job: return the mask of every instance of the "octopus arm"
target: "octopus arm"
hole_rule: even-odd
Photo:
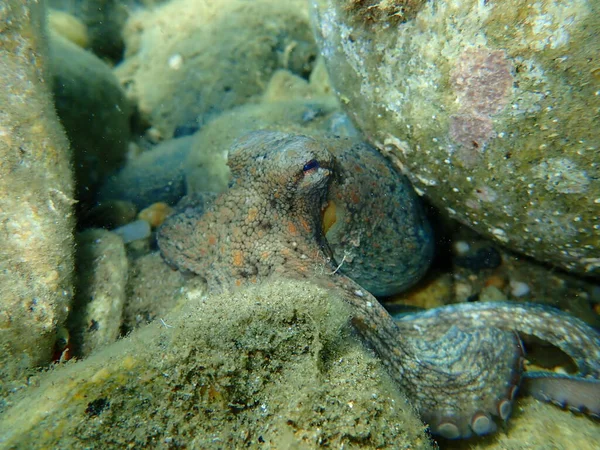
[[[600,380],[589,378],[574,377],[569,375],[555,374],[551,374],[544,372],[525,372],[521,387],[522,392],[535,398],[542,401],[550,402],[562,408],[566,408],[572,411],[583,413],[600,420]]]

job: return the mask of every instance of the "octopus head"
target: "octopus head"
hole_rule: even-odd
[[[334,159],[332,154],[321,144],[311,137],[272,131],[257,131],[249,134],[238,140],[230,152],[228,162],[233,174],[235,184],[239,187],[246,187],[268,196],[276,201],[293,205],[300,203],[310,204],[318,211],[325,200],[331,176]]]

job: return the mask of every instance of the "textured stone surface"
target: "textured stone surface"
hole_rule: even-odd
[[[519,0],[492,2],[446,0],[437,2],[397,1],[313,0],[312,7],[318,39],[334,85],[347,111],[366,137],[408,175],[415,187],[451,216],[512,249],[577,272],[587,274],[600,274],[600,183],[598,110],[600,106],[598,61],[600,18],[599,3],[582,0],[533,3]]]
[[[349,311],[344,302],[331,292],[305,283],[275,282],[217,296],[191,298],[186,308],[136,332],[83,361],[68,364],[40,377],[39,386],[24,392],[13,407],[0,416],[0,446],[9,447],[68,448],[132,448],[318,448],[325,444],[335,448],[407,448],[424,450],[433,448],[413,410],[394,386],[378,360],[352,335],[348,326]]]
[[[131,107],[110,67],[90,52],[55,34],[50,35],[50,66],[53,77],[53,92],[57,112],[70,140],[73,149],[78,201],[86,203],[91,202],[100,182],[124,162],[129,143]]]
[[[153,126],[157,135],[165,139],[172,137],[178,128],[204,125],[208,121],[226,110],[254,99],[260,95],[274,71],[280,68],[288,69],[299,75],[308,76],[318,52],[308,25],[307,4],[302,0],[258,0],[249,2],[244,0],[175,0],[148,11],[141,11],[130,18],[124,30],[126,49],[124,62],[115,71],[130,96],[137,101],[141,115]]]
[[[12,387],[10,380],[21,377],[25,369],[49,362],[54,344],[56,329],[65,320],[72,293],[73,247],[72,233],[73,221],[73,189],[68,142],[55,113],[50,89],[51,83],[46,70],[48,49],[44,31],[44,11],[41,4],[35,1],[1,0],[0,5],[0,158],[0,234],[2,241],[0,248],[0,398]]]
[[[84,357],[104,346],[113,342],[119,337],[122,313],[125,302],[128,264],[123,241],[117,234],[103,229],[89,229],[77,235],[77,251],[76,255],[77,279],[75,300],[68,321],[74,355],[78,357]]]

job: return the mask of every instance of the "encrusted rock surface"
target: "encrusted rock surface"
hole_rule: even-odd
[[[0,5],[0,148],[0,234],[2,241],[0,248],[0,398],[16,386],[11,381],[22,377],[26,369],[49,362],[52,354],[56,329],[65,320],[72,293],[71,286],[73,266],[72,209],[74,202],[68,141],[55,113],[47,68],[47,45],[44,30],[44,10],[39,2],[23,2],[19,0],[1,0]]]
[[[299,282],[276,282],[201,300],[198,295],[181,311],[173,313],[78,363],[69,363],[42,378],[38,387],[26,391],[0,419],[0,445],[18,446],[33,442],[37,448],[47,447],[82,448],[102,444],[103,448],[145,447],[232,448],[316,448],[324,444],[334,447],[432,449],[422,425],[402,395],[386,374],[381,363],[351,334],[348,322],[350,312],[344,302],[328,291]]]
[[[600,274],[600,166],[600,128],[598,124],[600,73],[597,56],[600,50],[600,4],[583,0],[533,3],[520,0],[493,2],[447,0],[434,2],[402,1],[313,0],[314,25],[335,87],[346,109],[367,138],[392,159],[420,191],[451,216],[512,249],[582,274]]]

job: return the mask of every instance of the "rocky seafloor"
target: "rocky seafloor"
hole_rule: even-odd
[[[371,349],[365,347],[350,325],[352,312],[340,296],[308,281],[278,280],[219,294],[209,292],[203,277],[176,270],[163,260],[156,244],[156,232],[169,215],[187,208],[185,200],[199,196],[210,200],[228,189],[231,179],[227,150],[250,131],[269,130],[313,136],[334,135],[371,141],[415,183],[434,232],[436,249],[426,274],[406,291],[380,299],[392,313],[465,302],[530,301],[562,309],[594,327],[600,328],[600,285],[595,271],[600,248],[593,232],[585,242],[574,218],[584,209],[582,229],[599,217],[600,204],[587,201],[595,187],[594,167],[572,174],[555,153],[532,157],[532,177],[547,188],[547,199],[570,205],[568,231],[585,250],[567,249],[563,261],[552,248],[562,223],[554,204],[538,203],[533,219],[551,217],[550,235],[540,226],[531,232],[505,226],[506,238],[466,227],[464,217],[490,225],[501,214],[485,208],[518,196],[513,189],[490,183],[468,190],[466,214],[439,200],[457,202],[462,186],[452,182],[429,184],[422,173],[404,161],[406,140],[377,134],[371,127],[378,119],[359,117],[353,96],[366,90],[343,91],[344,72],[323,59],[311,28],[308,2],[267,0],[80,1],[50,0],[24,5],[15,0],[0,0],[0,79],[6,87],[0,95],[0,220],[6,243],[0,251],[0,448],[317,448],[458,448],[463,449],[594,448],[600,438],[598,421],[528,397],[518,398],[511,419],[494,435],[455,441],[434,438]],[[535,104],[515,118],[505,110],[450,111],[447,121],[454,130],[452,158],[459,170],[491,171],[476,164],[495,155],[493,145],[503,122],[534,121]],[[527,341],[527,366],[559,373],[573,372],[572,361],[553,348]],[[366,17],[366,34],[378,20],[400,17],[413,2],[338,2]],[[494,123],[494,130],[467,142],[455,121],[470,114]],[[469,89],[452,77],[439,83],[449,91],[434,94],[442,110]],[[583,138],[587,155],[571,156],[582,164],[599,160],[597,135]],[[543,94],[526,84],[514,88],[530,103]],[[507,86],[495,101],[508,109]],[[545,241],[539,252],[523,240]],[[533,66],[523,63],[529,78],[535,75]],[[493,183],[516,178],[507,172]],[[537,46],[534,34],[522,37]],[[428,137],[428,131],[416,131],[417,138]],[[359,37],[339,34],[350,43]],[[574,262],[585,259],[593,270]],[[426,89],[411,78],[410,86]],[[459,8],[449,0],[444,7]]]

